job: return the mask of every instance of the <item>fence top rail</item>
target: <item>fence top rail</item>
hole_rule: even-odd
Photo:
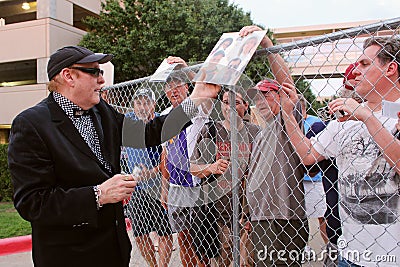
[[[379,22],[357,27],[350,28],[345,30],[342,30],[328,34],[312,37],[305,39],[289,43],[277,45],[269,48],[257,50],[254,55],[260,55],[272,53],[277,53],[292,50],[296,48],[301,48],[309,46],[313,46],[324,43],[328,41],[330,42],[339,40],[345,38],[354,37],[363,33],[370,34],[382,30],[390,30],[396,28],[400,25],[400,17],[395,18]]]
[[[374,33],[381,30],[391,30],[400,27],[400,17],[396,18],[390,19],[379,22],[356,27],[331,33],[313,37],[293,42],[273,46],[273,47],[262,49],[257,50],[254,55],[255,57],[270,54],[272,54],[289,51],[294,49],[303,48],[309,46],[315,46],[329,41],[330,42],[339,40],[345,38],[354,37],[363,33],[369,34]],[[148,80],[150,76],[140,78],[104,87],[103,87],[102,91],[106,91],[112,89],[121,89],[129,85],[140,83]],[[187,70],[197,69],[201,67],[203,63],[199,63],[180,70],[184,71]]]

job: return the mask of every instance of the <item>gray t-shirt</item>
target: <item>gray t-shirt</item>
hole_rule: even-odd
[[[191,162],[197,164],[210,164],[219,159],[223,159],[230,160],[231,156],[231,137],[230,132],[225,129],[221,122],[212,122],[204,126],[199,135],[198,140],[191,158]],[[204,178],[202,184],[202,188],[208,199],[207,202],[213,202],[219,216],[218,220],[222,219],[225,223],[229,223],[232,219],[233,210],[232,203],[232,188],[236,185],[232,183],[232,164],[223,175],[219,175],[212,177]],[[238,162],[239,166],[238,171],[238,178],[241,180],[236,182],[239,186],[239,194],[243,196],[243,191],[242,186],[247,173],[250,155],[252,150],[253,142],[261,129],[257,126],[250,123],[244,122],[244,127],[238,131]],[[211,131],[211,127],[216,127]]]
[[[302,219],[306,218],[304,196],[304,190],[302,180],[304,176],[304,168],[301,162],[289,140],[284,127],[284,123],[280,112],[276,116],[266,123],[266,126],[257,137],[254,143],[253,152],[251,156],[249,169],[248,184],[246,193],[248,202],[250,209],[251,221],[274,219]],[[294,115],[298,123],[302,126],[302,118],[299,106],[295,110]]]

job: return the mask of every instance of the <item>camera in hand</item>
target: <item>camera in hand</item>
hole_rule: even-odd
[[[329,111],[329,107],[327,106],[320,108],[317,110],[317,114],[320,119],[324,121],[328,121],[336,119],[335,115],[330,113]]]

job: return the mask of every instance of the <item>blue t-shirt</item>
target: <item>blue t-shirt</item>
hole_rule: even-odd
[[[317,122],[322,122],[321,119],[315,116],[311,115],[307,115],[307,117],[304,121],[304,133],[306,134],[314,123]],[[307,181],[322,181],[322,173],[320,172],[313,177],[307,176],[309,175],[304,175],[304,180]]]
[[[158,146],[138,149],[129,147],[123,147],[121,153],[121,157],[123,162],[124,168],[128,173],[132,173],[135,166],[140,167],[141,164],[145,166],[147,169],[151,169],[159,165],[161,158],[162,146],[160,145]],[[135,189],[135,190],[139,190],[154,186],[155,182],[156,182],[156,178],[143,181],[139,182]],[[125,114],[125,116],[133,120],[139,120],[134,112]],[[155,113],[156,118],[160,114]]]

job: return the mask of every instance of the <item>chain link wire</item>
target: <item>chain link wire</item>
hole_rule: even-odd
[[[236,86],[224,86],[219,98],[200,107],[199,114],[188,128],[161,146],[144,149],[123,147],[121,160],[122,170],[135,176],[140,181],[136,190],[125,206],[126,217],[131,220],[136,244],[134,252],[137,259],[142,255],[147,265],[166,264],[176,266],[249,266],[336,266],[339,249],[346,260],[373,266],[398,266],[400,262],[399,189],[399,177],[384,159],[378,147],[361,122],[352,122],[349,127],[334,123],[336,117],[327,111],[326,102],[338,97],[349,96],[367,97],[358,95],[352,88],[350,94],[343,93],[354,68],[345,70],[360,57],[376,62],[363,53],[363,43],[370,36],[399,37],[400,19],[399,18],[278,45],[267,49],[257,50],[253,58],[263,59],[264,65],[271,65],[267,58],[271,54],[282,54],[296,82],[305,81],[313,88],[316,97],[311,100],[301,96],[293,112],[294,118],[309,138],[318,134],[330,121],[338,136],[320,135],[312,140],[314,144],[319,144],[326,159],[310,166],[304,166],[289,138],[281,110],[278,92],[270,89],[264,92],[263,102],[249,93],[259,81],[263,81],[271,88],[273,81],[264,77],[274,77],[275,73],[258,73],[253,81],[243,73]],[[172,73],[166,82],[152,82],[146,77],[114,85],[103,89],[103,97],[120,112],[135,120],[148,120],[167,113],[186,98],[193,88],[192,77],[203,64],[199,63]],[[389,131],[393,131],[397,119],[388,119],[374,113]],[[398,59],[400,51],[396,50],[392,58]],[[323,147],[324,142],[332,142]]]

